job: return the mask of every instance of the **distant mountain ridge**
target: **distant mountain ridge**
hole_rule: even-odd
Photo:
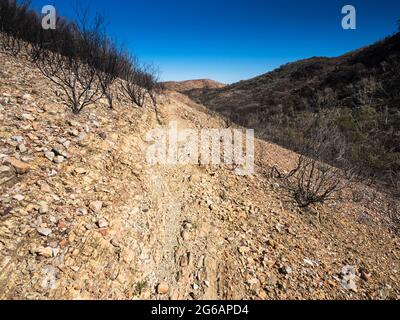
[[[315,57],[287,64],[273,71],[248,80],[238,82],[221,88],[195,89],[185,92],[193,99],[209,108],[226,116],[236,123],[256,129],[258,135],[284,146],[298,151],[307,125],[314,116],[322,110],[331,110],[335,112],[336,121],[351,144],[352,154],[348,156],[370,171],[381,176],[395,172],[400,176],[400,32],[372,45],[356,50],[335,58]]]
[[[315,57],[286,64],[272,71],[248,80],[241,81],[221,88],[210,88],[201,92],[188,92],[195,98],[203,102],[209,107],[224,112],[233,109],[249,107],[248,101],[251,97],[251,104],[261,109],[270,108],[283,103],[288,103],[287,98],[275,93],[289,93],[292,97],[309,98],[313,95],[309,91],[315,91],[329,89],[335,90],[340,94],[338,99],[349,99],[345,106],[358,105],[355,101],[351,102],[351,92],[343,92],[348,84],[353,84],[370,75],[382,75],[388,71],[393,61],[387,61],[394,58],[398,59],[400,55],[400,32],[372,45],[343,55],[335,58]]]
[[[182,93],[190,93],[190,91],[195,90],[211,89],[222,88],[226,86],[225,84],[213,80],[207,79],[194,79],[196,80],[178,81],[170,81],[164,82],[162,83],[165,89],[175,91]]]

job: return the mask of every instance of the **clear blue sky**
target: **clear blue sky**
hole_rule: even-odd
[[[313,56],[335,56],[374,42],[396,31],[396,22],[400,17],[400,0],[268,0],[112,0],[80,0],[82,6],[90,5],[93,11],[103,14],[107,18],[109,34],[146,62],[153,63],[159,67],[163,80],[181,80],[203,78],[208,78],[227,83],[247,79],[271,70],[285,63]],[[59,14],[72,18],[75,0],[33,0],[33,7],[38,8],[46,4],[55,4]],[[353,4],[357,10],[357,30],[343,30],[341,26],[342,15],[341,8],[347,4]]]

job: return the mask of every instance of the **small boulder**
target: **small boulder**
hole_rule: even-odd
[[[75,170],[74,170],[76,174],[81,175],[86,173],[88,171],[84,168],[82,168],[78,167],[80,168],[75,168]]]
[[[44,154],[44,155],[46,158],[47,159],[50,161],[53,161],[55,157],[55,154],[54,153],[50,151],[46,151]]]
[[[67,152],[66,152],[62,146],[55,146],[52,150],[53,153],[57,156],[61,156],[65,158],[68,158],[69,156]]]
[[[103,202],[101,201],[94,201],[90,203],[89,208],[95,213],[96,213],[100,212],[103,206]]]
[[[23,100],[32,101],[33,100],[31,95],[27,93],[23,95],[22,98]]]
[[[32,167],[28,164],[18,160],[14,158],[6,158],[5,162],[7,163],[5,164],[10,164],[15,170],[18,174],[26,174],[31,168]]]
[[[88,210],[85,208],[78,208],[76,211],[76,213],[80,216],[84,216],[88,214]]]
[[[56,156],[53,161],[55,162],[53,163],[59,164],[63,163],[65,159],[63,156]]]
[[[44,214],[48,213],[49,209],[48,205],[46,203],[42,203],[40,206],[39,211],[40,214]]]
[[[54,257],[53,256],[53,248],[49,247],[38,247],[31,250],[31,253],[48,258]]]
[[[167,294],[169,290],[169,287],[167,283],[163,282],[159,284],[158,283],[157,290],[158,294]]]
[[[15,195],[14,194],[13,199],[20,202],[24,200],[26,198],[22,195],[19,194]]]
[[[98,220],[97,223],[98,227],[101,228],[107,228],[109,225],[108,221],[106,219],[102,218]]]
[[[20,119],[22,120],[31,121],[35,121],[35,117],[33,115],[26,113],[25,113],[21,115]]]
[[[25,144],[20,144],[19,146],[18,144],[18,149],[21,153],[25,153],[27,150],[27,148]]]
[[[44,181],[40,181],[36,184],[38,184],[40,188],[40,191],[46,193],[50,193],[52,191],[50,186]]]
[[[115,237],[113,238],[112,238],[110,242],[113,246],[118,248],[119,247],[121,246],[120,243],[119,239]]]
[[[293,271],[291,267],[289,266],[284,265],[284,267],[283,265],[280,269],[279,267],[279,272],[282,274],[288,275],[292,273]]]
[[[43,228],[39,227],[38,229],[37,227],[37,232],[42,236],[49,236],[52,232],[52,230],[48,228]]]
[[[11,167],[7,166],[0,166],[0,185],[14,178],[15,177],[15,173],[13,169]]]

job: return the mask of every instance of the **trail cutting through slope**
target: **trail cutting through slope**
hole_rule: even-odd
[[[329,203],[306,210],[299,209],[292,197],[268,172],[273,165],[288,171],[296,162],[296,154],[264,141],[256,140],[256,172],[253,176],[238,177],[229,166],[184,165],[151,165],[146,162],[147,132],[176,121],[179,129],[227,128],[230,123],[179,93],[167,92],[160,99],[158,120],[152,108],[135,108],[125,98],[115,99],[115,110],[108,109],[105,100],[91,106],[78,116],[74,116],[63,104],[62,94],[26,61],[0,55],[4,65],[0,74],[0,299],[367,299],[400,299],[400,242],[390,222],[389,213],[399,203],[388,201],[384,194],[365,186],[355,186],[354,190],[364,194],[363,199]],[[343,282],[351,276],[351,288]]]

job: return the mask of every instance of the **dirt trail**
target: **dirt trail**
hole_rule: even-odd
[[[185,299],[189,297],[200,299],[215,299],[219,297],[217,290],[218,258],[216,254],[222,250],[220,246],[223,228],[215,227],[215,218],[209,213],[203,214],[205,204],[201,203],[201,194],[205,190],[196,190],[193,185],[198,183],[205,171],[192,166],[158,166],[149,169],[151,197],[158,210],[153,220],[158,222],[154,231],[157,235],[158,240],[156,246],[149,250],[155,256],[161,257],[155,264],[148,269],[155,271],[155,281],[164,281],[171,286],[171,297],[175,299]],[[194,126],[190,122],[182,118],[181,114],[188,116],[191,110],[177,107],[178,102],[173,103],[169,102],[160,110],[165,125],[176,122],[179,130]],[[195,206],[200,200],[200,205]]]

